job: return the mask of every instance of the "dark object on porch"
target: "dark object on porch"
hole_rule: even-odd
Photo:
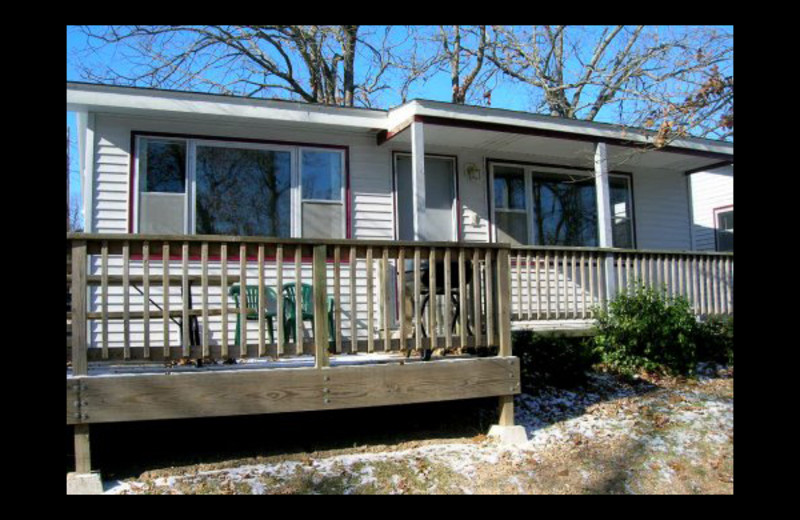
[[[457,261],[452,261],[450,272],[451,301],[454,315],[451,320],[451,333],[455,333],[456,326],[459,322],[460,318],[459,265]],[[420,291],[421,295],[420,316],[424,316],[425,310],[431,297],[430,282],[430,261],[421,261],[420,266]],[[444,261],[436,261],[436,280],[435,295],[445,295]],[[472,282],[473,273],[471,263],[465,263],[465,287],[468,295]],[[431,359],[432,349],[424,349],[420,356],[427,361]],[[406,283],[410,282],[407,274],[411,274],[410,280],[413,293],[413,264],[411,269],[406,268]],[[424,318],[421,323],[422,337],[428,337]],[[466,325],[471,336],[473,332],[468,319]]]

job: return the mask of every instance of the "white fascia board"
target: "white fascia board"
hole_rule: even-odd
[[[577,120],[564,119],[494,108],[459,105],[421,100],[414,100],[390,112],[390,118],[395,118],[395,112],[400,113],[401,109],[406,109],[409,114],[404,113],[405,118],[415,115],[430,116],[516,126],[560,132],[581,134],[592,137],[614,139],[621,139],[648,144],[653,140],[637,129],[629,129],[616,125]],[[676,148],[683,148],[733,155],[733,144],[724,142],[697,138],[675,139],[670,145]]]
[[[242,118],[336,125],[358,129],[385,129],[387,124],[386,111],[332,107],[303,103],[281,102],[191,93],[126,88],[67,84],[67,110],[105,112],[132,112],[141,111],[166,113],[176,113],[236,118]]]

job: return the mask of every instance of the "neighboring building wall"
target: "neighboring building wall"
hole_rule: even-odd
[[[716,209],[733,205],[733,165],[709,171],[694,173],[688,176],[688,180],[692,203],[692,233],[693,239],[692,250],[711,251],[716,250],[715,235],[716,225],[714,211]]]

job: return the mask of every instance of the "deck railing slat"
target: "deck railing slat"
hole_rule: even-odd
[[[341,246],[334,246],[334,307],[335,333],[335,351],[337,354],[342,352],[342,326],[341,291]],[[282,316],[279,312],[278,316]]]
[[[144,355],[145,359],[150,359],[150,280],[149,274],[150,270],[149,241],[144,241],[142,245],[143,288],[143,341]]]
[[[495,311],[494,302],[495,296],[493,279],[495,275],[493,268],[492,250],[487,249],[485,253],[485,270],[486,288],[485,292],[486,304],[487,338],[486,345],[491,346],[496,345],[495,332]],[[500,267],[504,272],[508,272],[510,277],[510,259],[506,261],[506,265]],[[511,295],[509,290],[508,298],[509,314],[510,316]]]
[[[247,299],[246,297],[248,284],[247,281],[248,277],[247,272],[247,249],[246,244],[242,243],[239,249],[239,274],[240,278],[239,291],[239,297],[238,330],[240,331],[239,338],[240,357],[247,357],[247,343],[248,333],[247,320]]]
[[[429,274],[428,293],[428,301],[427,310],[429,327],[428,325],[429,348],[435,350],[438,346],[437,322],[436,318],[437,305],[436,290],[436,252],[435,248],[430,248],[429,253],[429,257],[428,270]]]
[[[297,355],[304,354],[304,325],[302,315],[302,283],[303,278],[302,273],[302,249],[299,245],[295,247],[294,263],[295,285],[295,346]]]
[[[266,354],[265,329],[265,323],[266,319],[265,312],[266,309],[265,302],[264,261],[264,257],[265,253],[263,244],[259,244],[257,251],[258,287],[258,356],[261,357]]]
[[[389,274],[389,252],[387,247],[384,247],[382,252],[381,271],[381,297],[382,304],[381,308],[382,312],[383,336],[384,342],[384,352],[389,352],[391,348],[390,315],[390,293],[389,283],[390,279]]]
[[[467,292],[466,269],[466,252],[463,247],[458,249],[459,288],[459,313],[460,311],[459,325],[460,343],[463,350],[467,343],[468,323]]]
[[[220,258],[221,266],[220,274],[221,278],[220,289],[220,297],[223,309],[228,307],[228,244],[223,242],[220,246]],[[228,312],[223,312],[221,316],[221,348],[222,356],[227,359],[229,356],[228,329]]]
[[[282,356],[285,352],[285,338],[286,332],[284,329],[284,300],[283,296],[284,292],[283,284],[284,264],[283,260],[284,256],[284,249],[282,244],[276,245],[276,256],[275,260],[276,270],[276,279],[277,311],[277,355]]]
[[[445,313],[444,318],[445,349],[449,352],[452,347],[452,304],[451,299],[452,295],[451,264],[451,249],[446,247],[444,254],[444,267],[443,271],[445,293],[444,298]]]
[[[373,278],[374,274],[373,269],[373,248],[369,245],[366,252],[367,302],[367,351],[370,353],[374,352],[374,282]]]
[[[474,324],[475,328],[474,332],[475,340],[475,345],[478,346],[482,344],[481,340],[482,336],[481,301],[481,282],[480,259],[480,254],[478,249],[474,249],[472,261],[473,277],[473,300]]]
[[[169,316],[170,304],[169,306],[170,284],[169,270],[170,266],[170,246],[169,242],[165,241],[162,247],[162,302],[163,316],[162,320],[163,324],[163,342],[164,358],[169,360],[170,354],[170,341]]]
[[[103,240],[102,245],[101,260],[102,278],[101,287],[102,309],[103,316],[102,321],[102,337],[101,335],[103,359],[108,359],[108,347],[109,343],[108,330],[108,298],[108,273],[108,242]]]
[[[130,285],[129,281],[130,271],[130,243],[126,240],[123,244],[123,320],[123,346],[125,354],[125,359],[130,359],[130,320],[129,316],[130,310]]]

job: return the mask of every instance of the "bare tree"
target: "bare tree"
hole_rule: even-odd
[[[437,74],[446,74],[450,76],[451,90],[451,103],[464,104],[468,102],[491,104],[491,89],[489,85],[497,70],[489,62],[485,54],[490,45],[491,31],[486,25],[476,26],[459,26],[417,27],[406,28],[413,43],[411,48],[403,48],[403,54],[393,56],[392,66],[401,72],[401,98],[404,103],[412,85],[420,81],[424,83]]]
[[[362,41],[359,25],[321,26],[272,25],[224,26],[138,26],[81,26],[90,44],[87,51],[80,57],[80,71],[87,80],[117,84],[182,89],[205,89],[216,92],[249,96],[283,95],[308,102],[352,106],[358,101],[362,104],[369,104],[370,95],[387,87],[380,82],[387,66],[367,67],[369,75],[359,75],[356,70],[357,53],[363,42],[366,50],[363,60],[371,62],[385,58],[380,47]],[[100,51],[112,46],[117,58],[104,63]]]
[[[732,59],[732,35],[716,28],[629,27],[625,26],[604,27],[535,26],[529,28],[497,26],[488,58],[505,76],[535,88],[537,109],[559,117],[594,120],[604,113],[604,119],[624,125],[658,127],[663,134],[662,145],[675,137],[688,134],[721,137],[729,136],[725,117],[709,120],[709,116],[726,113],[729,106],[732,120],[732,72],[730,76],[730,96],[720,95],[712,100],[700,93],[710,91],[702,87],[721,65],[730,66]]]
[[[80,198],[77,194],[70,197],[70,203],[68,207],[68,231],[75,232],[80,232],[84,230]]]

